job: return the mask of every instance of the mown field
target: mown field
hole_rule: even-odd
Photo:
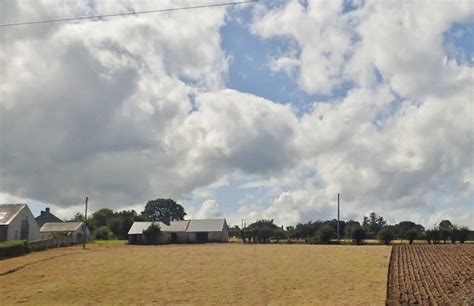
[[[247,245],[230,243],[225,244],[151,246],[105,245],[88,245],[85,251],[79,246],[38,252],[24,256],[0,261],[0,293],[2,305],[17,303],[36,304],[133,304],[139,303],[216,305],[229,304],[262,305],[315,304],[327,305],[358,304],[384,305],[385,299],[390,247],[380,246],[275,245]]]

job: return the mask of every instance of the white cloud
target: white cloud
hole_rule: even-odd
[[[282,105],[254,95],[224,88],[230,61],[221,45],[221,28],[224,24],[226,11],[222,9],[201,10],[199,15],[183,12],[153,16],[119,18],[102,21],[59,24],[7,29],[2,32],[0,99],[0,192],[20,198],[29,198],[57,205],[60,214],[71,214],[87,194],[97,207],[123,208],[161,196],[182,199],[210,199],[219,187],[232,185],[238,179],[246,180],[241,189],[264,188],[270,198],[244,202],[230,214],[231,220],[269,218],[283,224],[335,216],[335,195],[340,191],[344,202],[343,216],[353,218],[374,210],[393,220],[416,213],[417,220],[429,220],[419,215],[422,209],[427,215],[433,211],[433,196],[440,194],[443,214],[464,223],[459,203],[471,199],[473,192],[473,144],[472,67],[447,59],[442,36],[454,22],[461,22],[472,16],[468,0],[449,3],[368,1],[359,3],[354,10],[346,11],[342,1],[309,1],[307,7],[295,0],[274,9],[258,9],[251,30],[265,40],[277,37],[288,40],[292,47],[288,52],[271,57],[267,68],[297,77],[299,86],[309,94],[342,95],[338,88],[345,83],[353,84],[352,89],[339,98],[315,102],[308,113],[296,116],[290,105]],[[131,1],[64,1],[52,8],[45,2],[26,3],[10,0],[2,9],[2,20],[33,19],[109,11],[150,8],[154,1],[140,2],[140,7]],[[205,201],[197,215],[211,215],[222,212],[215,201]],[[168,7],[175,2],[167,1],[159,4]]]
[[[198,219],[209,219],[222,218],[223,216],[222,212],[219,210],[219,206],[217,202],[214,200],[206,200],[199,209],[195,216],[193,216],[193,218]]]

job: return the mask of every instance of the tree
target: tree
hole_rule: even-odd
[[[360,223],[358,221],[350,220],[346,223],[345,233],[345,237],[350,239],[354,239],[353,236],[353,232],[361,227]],[[364,233],[365,235],[365,230]]]
[[[103,226],[107,226],[109,225],[109,221],[113,215],[114,214],[113,210],[107,208],[103,208],[99,210],[94,212],[91,217],[90,220],[92,226],[92,230]]]
[[[334,238],[335,235],[333,230],[331,226],[327,225],[322,226],[317,233],[317,238],[320,243],[329,243],[332,238]]]
[[[395,237],[394,230],[388,227],[385,227],[381,229],[378,234],[378,240],[388,246]]]
[[[366,215],[364,218],[363,223],[363,227],[366,231],[368,237],[372,238],[376,237],[379,231],[386,225],[386,221],[384,220],[382,216],[378,215],[374,212],[371,212],[368,217]]]
[[[272,239],[278,239],[281,237],[279,231],[282,229],[272,222],[274,220],[258,220],[247,227],[243,231],[245,237],[249,238],[250,243],[250,238],[254,241],[252,242],[267,243]]]
[[[468,236],[470,231],[468,227],[467,227],[464,226],[459,229],[459,240],[461,244],[464,244],[465,240],[466,242],[467,236]]]
[[[437,228],[435,228],[431,230],[431,239],[432,237],[433,244],[439,244],[440,242],[441,237],[441,233],[439,229]]]
[[[358,228],[354,228],[356,229],[352,230],[352,238],[356,243],[356,244],[360,245],[365,238],[366,234],[364,230],[360,227]]]
[[[440,237],[444,242],[445,245],[447,241],[450,236],[450,233],[453,227],[453,224],[448,220],[442,220],[439,224],[438,228],[439,228],[440,233]]]
[[[119,239],[127,239],[128,232],[132,225],[136,221],[140,221],[136,211],[132,210],[125,210],[118,212],[114,213],[107,221],[107,223],[110,228],[115,236]]]
[[[424,234],[424,237],[428,244],[431,244],[432,240],[432,231],[430,230],[426,230]]]
[[[415,231],[419,233],[423,232],[424,231],[424,227],[411,221],[402,221],[394,226],[394,229],[397,237],[399,237],[403,239],[409,239],[408,235],[411,230]]]
[[[147,229],[143,231],[143,234],[145,239],[145,243],[148,244],[155,245],[153,244],[158,244],[161,231],[159,224],[153,223],[147,228]]]
[[[159,221],[168,224],[172,221],[180,220],[184,220],[186,213],[183,207],[175,201],[171,199],[155,199],[157,200],[148,201],[142,214],[147,221]]]
[[[449,234],[449,236],[452,243],[453,244],[455,244],[459,239],[459,229],[455,226],[454,226],[450,229]]]
[[[234,226],[229,228],[229,235],[230,237],[241,238],[241,230],[239,226],[237,225]]]
[[[451,229],[453,227],[453,223],[452,225],[451,221],[447,220],[442,220],[439,224],[439,228],[440,230],[445,229]]]
[[[409,240],[409,244],[411,245],[415,239],[416,239],[419,234],[419,230],[418,232],[417,230],[413,228],[409,230],[406,235],[408,240]]]
[[[277,229],[276,229],[274,233],[272,238],[273,238],[278,242],[280,240],[286,239],[288,238],[288,234],[282,227]]]
[[[451,227],[450,229],[448,229],[444,228],[439,230],[440,234],[440,237],[444,242],[445,245],[447,241],[450,236]]]
[[[113,238],[113,234],[111,230],[106,226],[101,226],[94,231],[94,236],[96,240],[109,240]]]

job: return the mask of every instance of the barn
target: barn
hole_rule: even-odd
[[[84,226],[86,231],[86,240],[89,241],[90,239],[90,232],[84,222],[47,222],[41,227],[40,232],[43,239],[49,239],[54,238],[59,236],[66,237],[70,237],[71,240],[70,243],[82,243],[84,240]]]
[[[225,219],[196,219],[194,220],[190,220],[187,230],[188,240],[199,243],[214,242],[227,242],[229,238],[229,232],[227,224]]]
[[[0,241],[15,240],[20,240],[35,241],[41,239],[40,230],[34,217],[27,204],[0,204]]]
[[[227,242],[229,237],[229,230],[225,219],[192,219],[194,220],[172,221],[167,225],[161,222],[134,222],[128,233],[129,241],[130,244],[140,244],[144,242],[143,232],[153,223],[160,225],[160,234],[158,238],[158,243],[162,244],[171,243],[195,243],[218,242]]]

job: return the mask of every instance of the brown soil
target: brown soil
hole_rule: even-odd
[[[474,245],[397,245],[393,246],[389,269],[387,296],[387,305],[411,305],[415,304],[432,305],[474,305]]]

